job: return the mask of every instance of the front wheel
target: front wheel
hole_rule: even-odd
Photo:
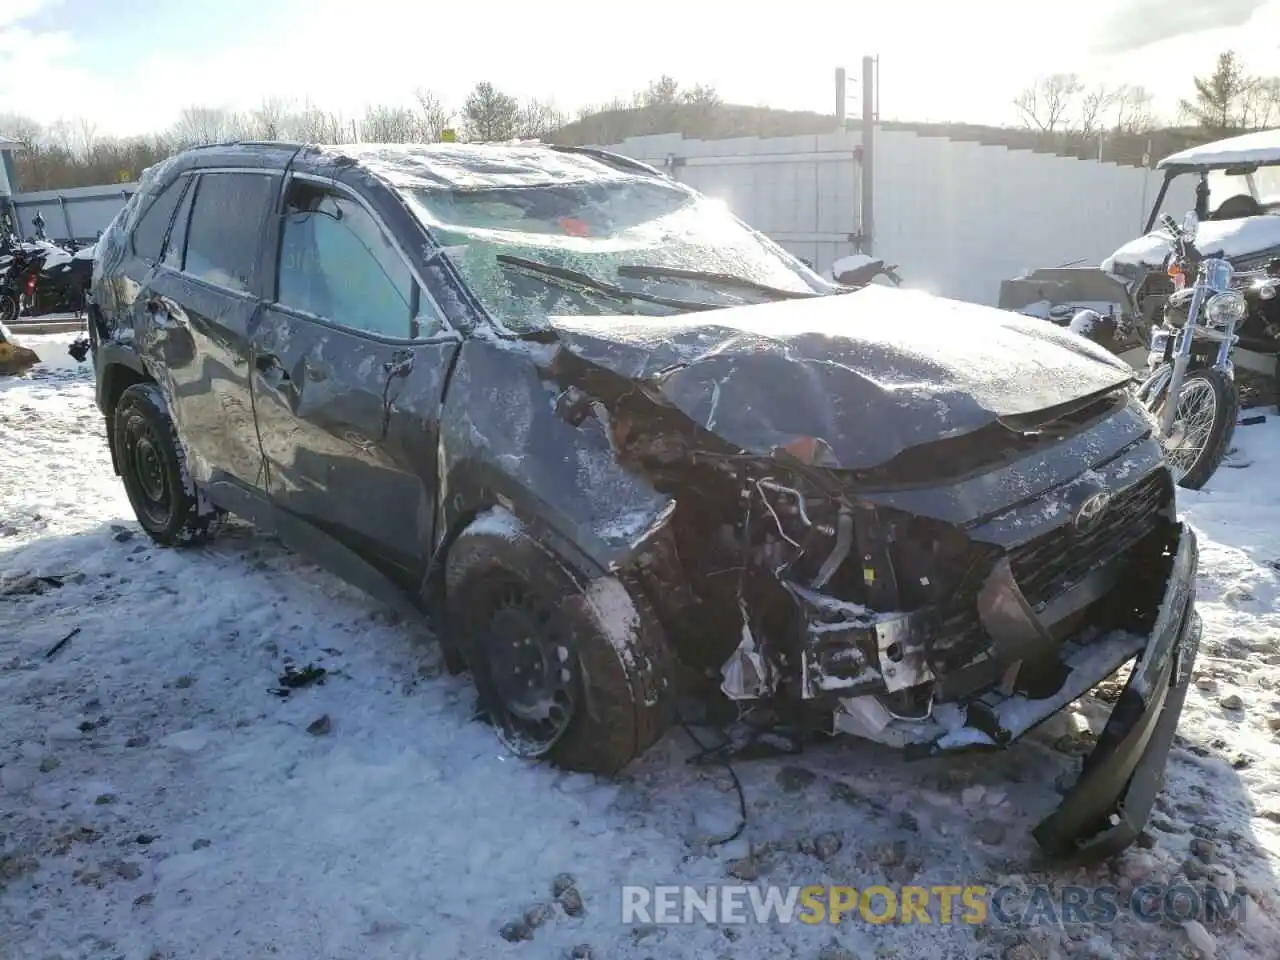
[[[1239,394],[1234,381],[1223,372],[1213,368],[1202,368],[1187,372],[1177,404],[1172,433],[1163,442],[1166,459],[1179,486],[1193,490],[1201,489],[1220,467],[1232,440],[1239,413]]]
[[[612,775],[656,742],[673,719],[674,691],[671,685],[670,658],[662,631],[642,595],[610,576],[584,582],[508,512],[495,509],[463,532],[449,549],[446,572],[448,643],[467,663],[484,709],[504,745],[519,757],[550,760],[569,770]]]

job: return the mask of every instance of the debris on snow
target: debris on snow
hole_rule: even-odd
[[[583,898],[576,887],[569,887],[556,897],[557,901],[566,914],[571,917],[581,917],[585,910]]]
[[[507,922],[500,928],[499,933],[502,938],[510,942],[531,941],[534,937],[533,929],[524,920]]]
[[[328,672],[325,668],[311,663],[300,669],[291,663],[285,666],[284,670],[277,680],[279,686],[269,691],[280,697],[287,697],[294,691],[318,684],[323,685]]]
[[[577,882],[574,876],[569,873],[561,873],[556,875],[553,879],[551,887],[552,897],[559,898],[566,890],[577,887]]]

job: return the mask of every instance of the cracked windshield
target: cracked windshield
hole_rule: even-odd
[[[692,310],[809,296],[823,291],[820,281],[789,255],[741,224],[723,203],[659,183],[618,178],[592,182],[466,190],[423,188],[404,191],[411,205],[461,272],[486,309],[513,331],[524,332],[544,326],[546,318],[558,315],[636,314],[662,316]]]

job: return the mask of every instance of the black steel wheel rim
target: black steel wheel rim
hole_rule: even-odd
[[[482,637],[484,682],[495,726],[503,742],[518,756],[543,757],[565,733],[576,713],[578,702],[578,667],[570,645],[564,636],[555,609],[521,583],[504,580],[490,593],[489,614]]]
[[[166,526],[171,517],[174,499],[167,468],[165,450],[153,425],[143,418],[134,416],[127,422],[124,439],[124,451],[138,508],[153,525],[160,527]]]

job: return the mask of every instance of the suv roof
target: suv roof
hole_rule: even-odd
[[[189,158],[185,166],[242,165],[248,155],[255,161],[246,165],[284,164],[300,153],[321,162],[350,163],[370,169],[396,186],[438,186],[472,188],[547,184],[617,177],[667,178],[666,174],[656,168],[626,156],[595,147],[557,145],[534,142],[486,143],[423,143],[393,144],[377,143],[321,145],[287,141],[238,140],[194,147],[184,152]]]

